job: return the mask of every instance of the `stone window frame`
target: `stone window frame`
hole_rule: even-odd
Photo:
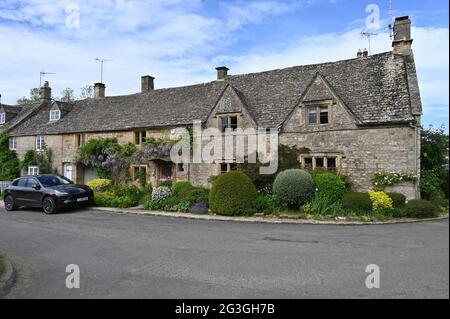
[[[218,115],[217,114],[218,122],[218,127],[221,132],[221,133],[225,133],[225,129],[227,129],[231,128],[232,131],[235,131],[239,126],[239,114],[236,114],[232,113],[234,114]],[[226,119],[227,121],[227,126],[224,128],[222,124],[223,123],[223,119]],[[232,118],[234,118],[236,119],[236,123],[234,124],[232,124]]]
[[[228,172],[237,170],[237,163],[233,162],[223,162],[218,164],[219,166],[219,175],[220,175],[224,174]],[[224,169],[226,166],[226,170]]]
[[[80,133],[75,135],[75,146],[76,144],[77,148],[79,148],[85,145],[86,141],[86,135],[82,133]]]
[[[6,123],[6,113],[4,112],[0,112],[0,125],[2,125]]]
[[[327,170],[329,169],[328,164],[328,159],[334,158],[335,160],[335,165],[334,170],[339,172],[342,168],[342,163],[343,155],[340,153],[326,152],[322,152],[324,153],[316,152],[318,153],[314,153],[304,154],[300,155],[300,160],[301,168],[306,169],[318,170],[317,169]],[[317,159],[323,158],[323,167],[317,167]],[[311,167],[307,167],[305,164],[306,159],[311,159]]]
[[[326,100],[328,101],[323,101],[309,102],[304,104],[305,106],[305,113],[306,111],[305,121],[307,126],[313,126],[317,125],[322,126],[330,124],[330,108],[333,104],[333,100]],[[309,118],[309,110],[314,107],[315,109],[315,115],[316,119],[315,123],[310,123]],[[327,122],[325,123],[321,123],[321,109],[323,109],[324,108],[328,109],[327,110]]]
[[[16,150],[17,148],[17,141],[16,137],[10,137],[9,140],[9,149],[12,150]]]
[[[145,170],[146,174],[146,180],[148,179],[149,173],[149,169],[148,165],[130,165],[131,173],[132,180],[136,182],[138,180],[136,175],[135,174],[136,167],[137,168],[140,170],[138,171]]]
[[[147,130],[135,130],[133,135],[134,137],[134,144],[137,145],[142,145],[147,137]]]

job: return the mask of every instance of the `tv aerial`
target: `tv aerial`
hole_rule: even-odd
[[[100,63],[101,65],[101,78],[100,83],[103,83],[103,66],[104,62],[112,61],[111,59],[107,59],[101,58],[96,57],[95,60],[96,61]]]
[[[43,86],[42,85],[42,78],[46,75],[56,74],[57,73],[49,72],[41,71],[40,74],[40,80],[39,87]]]
[[[371,55],[371,39],[373,36],[377,36],[379,34],[377,33],[373,33],[365,31],[363,31],[360,33],[362,37],[366,37],[368,39],[369,55]]]

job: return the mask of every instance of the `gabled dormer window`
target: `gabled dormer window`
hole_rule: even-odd
[[[1,114],[0,112],[0,125],[5,124],[6,120],[6,115],[3,111]]]
[[[58,121],[60,119],[61,115],[61,114],[60,110],[51,110],[50,113],[50,121]]]
[[[220,116],[219,119],[219,125],[222,133],[226,132],[226,129],[230,129],[233,131],[237,130],[238,124],[237,116],[233,115],[235,116]]]

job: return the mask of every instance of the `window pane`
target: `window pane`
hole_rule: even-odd
[[[229,167],[230,165],[230,171],[236,171],[237,169],[237,164],[235,163],[230,163]]]
[[[336,167],[336,158],[334,157],[330,158],[327,158],[327,165],[329,169],[335,169]]]
[[[140,136],[139,132],[135,132],[135,144],[140,144]]]
[[[228,126],[228,117],[222,117],[220,118],[221,132],[225,132],[225,130]]]
[[[180,172],[184,172],[184,165],[183,163],[179,163],[178,165],[177,163],[177,171]]]
[[[235,130],[237,127],[237,118],[236,116],[232,116],[231,118],[230,116],[230,123],[232,130]]]
[[[314,106],[310,107],[308,107],[308,123],[311,124],[316,124],[317,122],[317,120],[316,107]]]
[[[221,163],[220,166],[221,174],[223,174],[227,172],[228,170],[228,164],[224,163]]]
[[[162,169],[162,177],[165,178],[170,178],[172,174],[172,168],[171,164],[167,163],[164,163]]]
[[[146,137],[146,131],[141,131],[141,143],[143,143],[145,141]]]
[[[324,158],[316,158],[316,168],[323,168],[324,166]]]
[[[25,178],[23,178],[19,180],[17,186],[20,187],[26,187],[27,181],[27,179]]]
[[[305,158],[304,160],[304,164],[305,168],[312,168],[312,158]]]
[[[29,178],[27,181],[27,187],[34,187],[38,185],[38,182],[33,178]]]
[[[320,124],[327,124],[328,122],[328,108],[326,107],[320,107]]]

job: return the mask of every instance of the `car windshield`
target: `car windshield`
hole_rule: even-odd
[[[73,183],[68,179],[64,177],[58,176],[54,175],[56,176],[41,176],[37,177],[37,178],[41,184],[45,187],[49,187],[63,185],[68,185]]]

